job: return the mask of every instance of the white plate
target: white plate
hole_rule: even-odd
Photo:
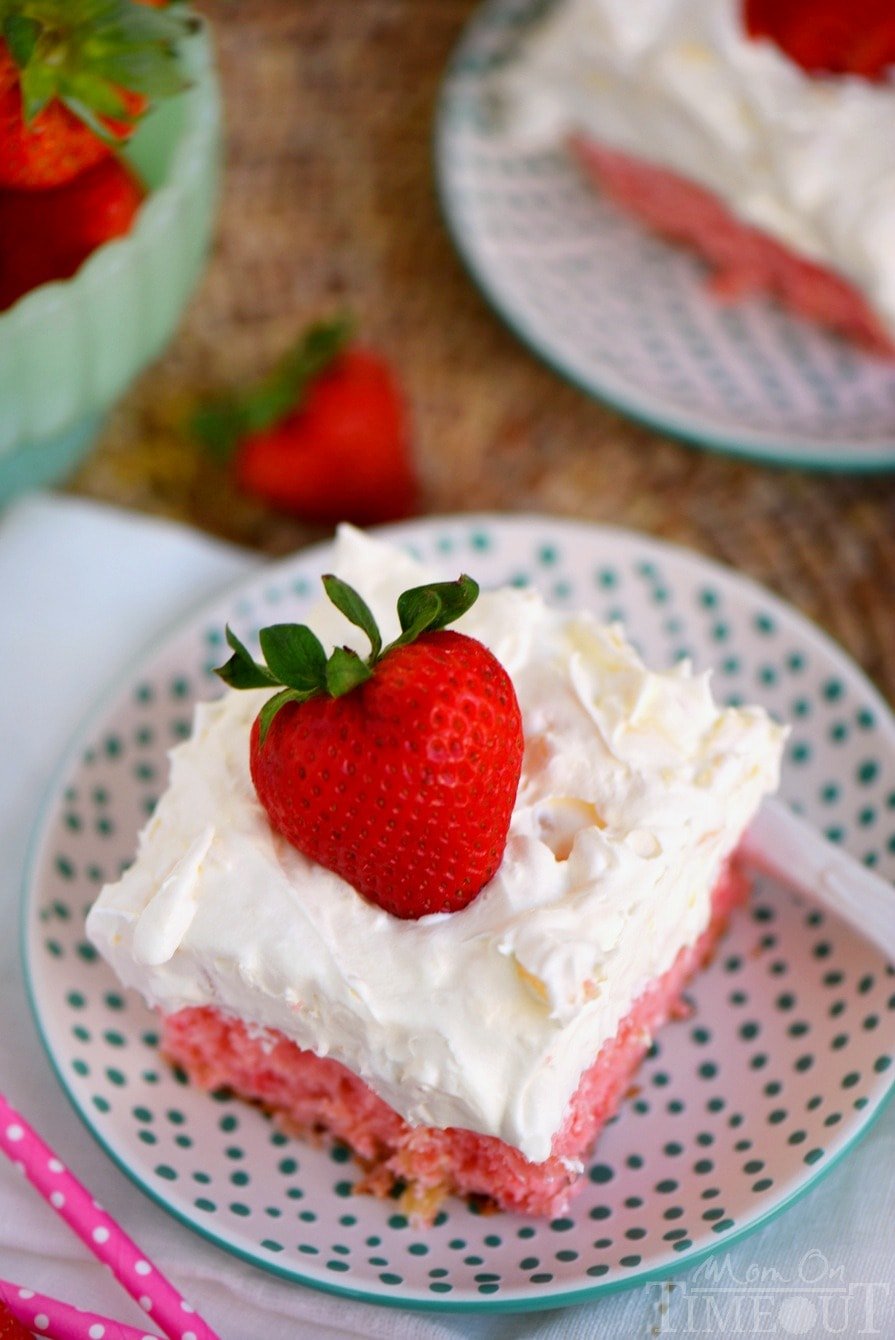
[[[895,366],[826,335],[759,298],[729,306],[715,301],[706,288],[704,267],[690,254],[653,237],[591,189],[561,152],[528,153],[495,132],[491,92],[495,72],[509,60],[524,28],[545,9],[544,0],[491,0],[474,16],[450,64],[440,100],[436,138],[437,176],[445,217],[459,251],[481,290],[520,338],[562,375],[628,414],[666,432],[724,452],[804,466],[841,470],[895,470]]]
[[[240,1257],[304,1283],[402,1307],[519,1309],[557,1306],[673,1271],[736,1239],[785,1206],[842,1156],[868,1126],[891,1088],[895,979],[880,954],[843,926],[768,884],[760,884],[711,964],[692,987],[693,1016],[665,1028],[624,1106],[601,1140],[582,1193],[567,1216],[547,1223],[508,1215],[480,1216],[453,1199],[429,1230],[414,1227],[388,1203],[350,1194],[358,1172],[343,1149],[316,1148],[279,1134],[259,1111],[230,1097],[217,1101],[194,1090],[160,1060],[157,1023],[139,999],[124,992],[84,938],[84,916],[99,887],[132,858],[137,834],[166,780],[166,750],[189,730],[193,700],[218,691],[210,668],[224,659],[224,622],[248,639],[263,623],[304,618],[331,558],[322,546],[256,574],[155,645],[106,699],[62,762],[37,830],[26,891],[24,956],[37,1023],[63,1087],[104,1148],[147,1192],[185,1222]],[[452,576],[466,569],[484,583],[532,582],[560,605],[590,607],[604,619],[623,619],[650,662],[665,666],[686,651],[701,665],[714,664],[720,699],[758,699],[794,726],[785,767],[783,790],[822,829],[890,877],[895,871],[895,722],[882,701],[852,664],[805,620],[759,588],[696,556],[629,533],[548,519],[461,517],[412,523],[386,531]]]

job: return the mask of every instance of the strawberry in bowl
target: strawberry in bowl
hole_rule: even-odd
[[[2,0],[0,7],[0,233],[0,310],[40,283],[69,278],[97,246],[129,231],[144,193],[137,174],[116,155],[155,102],[180,91],[184,85],[175,50],[188,31],[186,18],[128,0]]]
[[[183,80],[177,69],[175,46],[186,30],[183,17],[158,12],[132,0],[78,0],[3,0],[0,48],[0,187],[7,189],[45,189],[66,183],[105,158],[128,138],[155,98],[179,91]]]
[[[217,185],[220,109],[208,34],[183,5],[169,9],[125,0],[0,0],[0,501],[66,473],[94,438],[108,409],[135,375],[168,341],[199,272],[209,240]]]
[[[111,154],[64,185],[45,190],[0,191],[0,312],[40,285],[70,278],[93,252],[109,241],[127,235],[146,193],[134,173]]]

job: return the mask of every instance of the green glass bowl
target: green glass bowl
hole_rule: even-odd
[[[71,279],[37,287],[0,316],[0,505],[23,491],[63,478],[89,449],[107,413],[137,375],[167,344],[201,271],[211,237],[220,176],[221,102],[207,25],[201,25],[184,43],[180,57],[189,85],[184,92],[158,106],[141,124],[125,153],[149,191],[130,234],[98,248]]]

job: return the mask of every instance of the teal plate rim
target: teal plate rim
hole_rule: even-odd
[[[895,472],[895,429],[893,425],[891,458],[868,452],[860,443],[843,443],[842,447],[822,446],[806,441],[803,449],[767,433],[757,433],[751,438],[701,427],[684,413],[676,414],[670,408],[656,411],[612,385],[596,371],[587,376],[575,370],[553,348],[545,334],[498,289],[459,218],[444,168],[448,135],[448,109],[455,97],[464,50],[475,38],[480,27],[507,8],[508,0],[483,0],[465,24],[448,63],[437,97],[432,137],[435,191],[441,217],[458,255],[481,297],[528,351],[571,386],[630,419],[681,442],[734,458],[781,469],[808,469],[830,474],[873,475]],[[537,14],[544,8],[544,0],[530,0]],[[469,93],[470,76],[461,77]]]
[[[341,1297],[409,1311],[453,1313],[489,1312],[520,1313],[587,1304],[601,1297],[677,1274],[736,1244],[786,1211],[850,1153],[889,1107],[895,1092],[895,1072],[872,1110],[860,1120],[840,1149],[804,1170],[801,1181],[765,1209],[711,1241],[628,1275],[587,1283],[581,1288],[529,1296],[453,1298],[379,1293],[309,1274],[243,1249],[178,1208],[104,1138],[86,1104],[81,1102],[49,1039],[35,985],[31,955],[29,905],[40,843],[58,788],[81,753],[84,744],[142,664],[190,628],[198,616],[236,598],[241,592],[297,565],[314,568],[330,550],[332,541],[324,541],[283,559],[253,569],[191,605],[136,654],[105,687],[59,757],[32,828],[23,869],[19,939],[26,992],[33,1020],[50,1066],[73,1109],[104,1152],[135,1185],[182,1224],[222,1250],[277,1277]],[[895,716],[877,689],[834,640],[793,607],[749,577],[685,547],[623,528],[528,513],[508,515],[468,513],[419,519],[373,529],[371,533],[412,549],[419,534],[485,531],[530,535],[533,529],[573,539],[577,536],[636,544],[646,559],[667,557],[709,580],[719,581],[733,593],[759,600],[773,615],[781,615],[802,642],[822,654],[831,667],[858,686],[887,731],[895,739]]]

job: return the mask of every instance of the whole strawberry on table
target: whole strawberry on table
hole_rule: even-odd
[[[38,285],[71,277],[98,246],[129,231],[146,191],[119,153],[144,115],[160,99],[182,89],[176,47],[191,25],[184,12],[134,0],[0,0],[0,311]]]
[[[385,357],[354,342],[352,321],[342,316],[312,324],[267,376],[248,388],[216,397],[200,407],[192,419],[191,430],[230,469],[237,488],[276,509],[310,522],[334,524],[343,521],[366,525],[405,518],[416,509],[419,491],[412,458],[409,411],[396,375]]]
[[[372,612],[355,590],[332,574],[322,578],[329,599],[371,642],[366,659],[348,647],[336,647],[329,656],[310,627],[290,623],[262,629],[259,642],[266,662],[258,663],[228,627],[226,636],[234,654],[217,672],[233,689],[278,689],[263,706],[250,731],[250,770],[258,797],[274,829],[310,859],[339,875],[369,901],[403,920],[463,909],[495,874],[503,856],[520,776],[524,746],[521,713],[511,679],[499,661],[480,641],[446,626],[460,617],[478,597],[478,585],[469,577],[405,590],[396,604],[401,633],[385,647]]]

